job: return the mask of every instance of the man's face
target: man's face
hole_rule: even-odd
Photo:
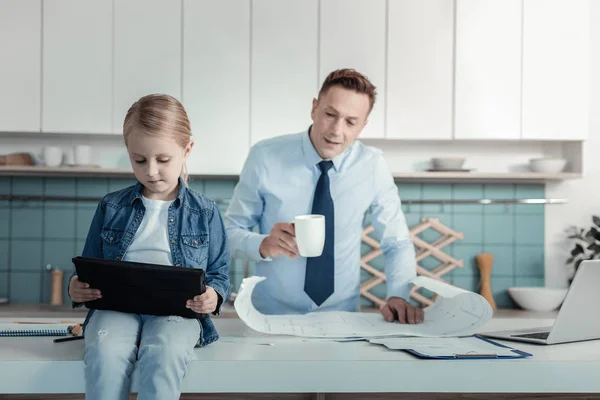
[[[370,103],[368,95],[349,90],[339,86],[332,86],[318,99],[314,99],[311,114],[313,124],[310,133],[311,142],[319,155],[324,159],[332,159],[347,149],[360,134],[367,122],[367,118],[370,111]]]

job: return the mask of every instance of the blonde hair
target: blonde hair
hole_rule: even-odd
[[[130,134],[135,131],[139,131],[151,136],[166,137],[175,140],[184,150],[191,140],[191,131],[189,119],[184,107],[178,100],[171,96],[164,94],[150,94],[141,98],[130,107],[126,115],[123,126],[123,133],[126,146]],[[187,170],[184,162],[181,173],[181,176],[187,186],[188,178]]]

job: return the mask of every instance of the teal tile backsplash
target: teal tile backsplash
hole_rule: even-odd
[[[443,249],[452,256],[464,260],[464,266],[444,276],[451,284],[477,292],[479,277],[474,258],[476,254],[484,251],[493,253],[495,257],[492,273],[492,288],[498,307],[515,307],[508,295],[507,288],[514,286],[544,286],[544,205],[539,205],[417,204],[408,204],[408,200],[433,200],[543,198],[545,194],[544,185],[526,184],[485,184],[399,183],[398,187],[408,225],[412,227],[427,217],[437,217],[443,223],[464,234],[464,238]],[[72,268],[70,258],[81,253],[97,203],[86,201],[18,201],[0,201],[0,297],[8,297],[12,303],[48,303],[50,295],[50,275],[44,267],[48,263],[65,270],[65,286]],[[0,194],[90,197],[100,197],[110,191],[121,189],[136,182],[130,179],[84,178],[50,178],[0,177]],[[191,188],[215,200],[231,198],[236,182],[232,180],[192,180],[188,183]],[[245,273],[253,274],[253,264],[233,259],[230,275],[233,287],[237,289]],[[441,265],[437,259],[428,257],[419,264],[429,270]],[[436,232],[427,231],[418,236],[430,242],[439,236]],[[383,270],[385,257],[381,256],[369,263],[376,268]],[[376,295],[385,298],[385,284],[380,284],[371,291]],[[360,271],[363,282],[371,277],[366,271]],[[363,244],[361,248],[364,254],[371,248]],[[227,207],[223,202],[219,207],[223,213]],[[365,299],[363,305],[373,305]],[[366,215],[365,224],[371,219]]]

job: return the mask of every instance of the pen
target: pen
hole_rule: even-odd
[[[56,343],[70,341],[82,339],[84,339],[84,336],[70,336],[68,337],[58,338],[53,340],[54,343]]]
[[[496,358],[499,356],[496,354],[453,354],[454,358]]]

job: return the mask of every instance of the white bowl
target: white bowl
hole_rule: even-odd
[[[546,173],[557,173],[562,172],[566,165],[567,160],[563,158],[555,158],[548,157],[544,158],[530,159],[530,166],[531,170],[535,172]]]
[[[432,158],[431,160],[433,169],[442,170],[456,170],[461,169],[465,161],[465,158],[447,157],[443,157],[439,158]]]
[[[537,287],[513,287],[508,289],[509,294],[511,297],[521,308],[532,311],[551,311],[557,309],[562,303],[569,289]]]

